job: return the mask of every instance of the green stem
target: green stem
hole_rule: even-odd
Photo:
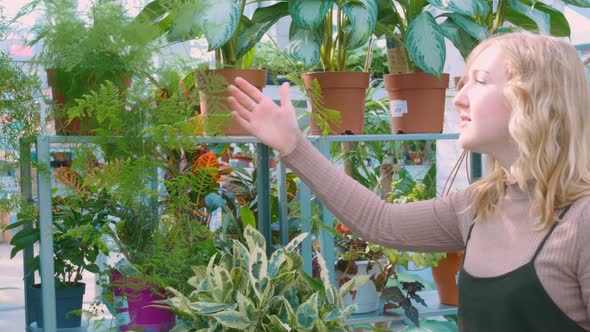
[[[333,65],[334,61],[333,56],[334,51],[333,48],[333,42],[332,35],[327,31],[332,31],[332,20],[333,14],[332,16],[333,11],[331,9],[326,16],[324,20],[324,32],[323,34],[324,38],[320,52],[322,64],[325,71],[334,71]]]
[[[343,13],[338,6],[338,19],[337,17],[338,23],[337,27],[338,29],[337,34],[338,62],[338,66],[337,70],[344,71],[345,67],[346,51],[344,47],[344,31],[343,27],[344,21]]]
[[[504,12],[505,4],[505,0],[499,0],[495,19],[492,28],[491,34],[496,34],[500,26],[502,25],[503,21]]]

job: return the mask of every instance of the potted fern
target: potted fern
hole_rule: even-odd
[[[364,103],[370,76],[368,72],[346,72],[346,66],[348,51],[360,48],[366,44],[373,33],[377,22],[378,8],[375,0],[354,1],[350,0],[328,1],[313,1],[297,0],[289,2],[289,11],[292,21],[290,32],[290,42],[287,49],[291,56],[310,67],[321,61],[324,71],[308,73],[302,75],[306,89],[312,105],[312,115],[310,122],[312,134],[363,134]]]
[[[86,119],[85,123],[78,120],[68,121],[66,114],[67,108],[75,104],[75,100],[92,91],[96,91],[100,85],[107,81],[111,81],[123,92],[131,83],[131,78],[142,73],[149,73],[153,51],[144,36],[153,27],[146,25],[132,24],[123,6],[114,2],[97,2],[92,4],[87,12],[77,11],[77,1],[50,1],[43,0],[33,2],[34,8],[40,10],[42,19],[31,29],[35,37],[28,43],[32,45],[40,44],[41,48],[34,60],[46,69],[48,82],[52,89],[56,133],[64,135],[89,135],[97,126],[95,119]]]

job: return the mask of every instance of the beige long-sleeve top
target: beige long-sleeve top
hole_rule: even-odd
[[[474,216],[470,199],[464,190],[442,198],[397,205],[387,203],[338,169],[329,161],[304,137],[300,136],[293,151],[281,158],[291,168],[337,218],[359,236],[387,247],[422,252],[445,252],[460,251],[464,249],[468,231]],[[562,311],[586,330],[590,330],[590,197],[584,197],[573,204],[566,216],[547,241],[535,262],[535,268],[541,282],[548,294]],[[476,277],[489,277],[505,274],[529,262],[547,230],[535,231],[533,227],[534,217],[529,214],[530,203],[529,194],[522,191],[516,183],[507,183],[506,195],[501,209],[492,217],[477,223],[472,232],[464,266],[465,270]]]

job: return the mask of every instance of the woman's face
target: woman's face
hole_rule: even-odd
[[[508,104],[503,94],[503,90],[507,82],[505,67],[500,49],[495,46],[490,46],[481,53],[474,61],[466,76],[467,81],[454,99],[454,105],[460,112],[461,125],[459,144],[462,148],[470,151],[489,154],[497,156],[505,151],[509,150],[510,140],[508,125],[511,114]]]

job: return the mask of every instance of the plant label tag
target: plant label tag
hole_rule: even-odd
[[[391,114],[393,118],[401,117],[408,112],[407,101],[403,100],[391,100],[389,106]]]

